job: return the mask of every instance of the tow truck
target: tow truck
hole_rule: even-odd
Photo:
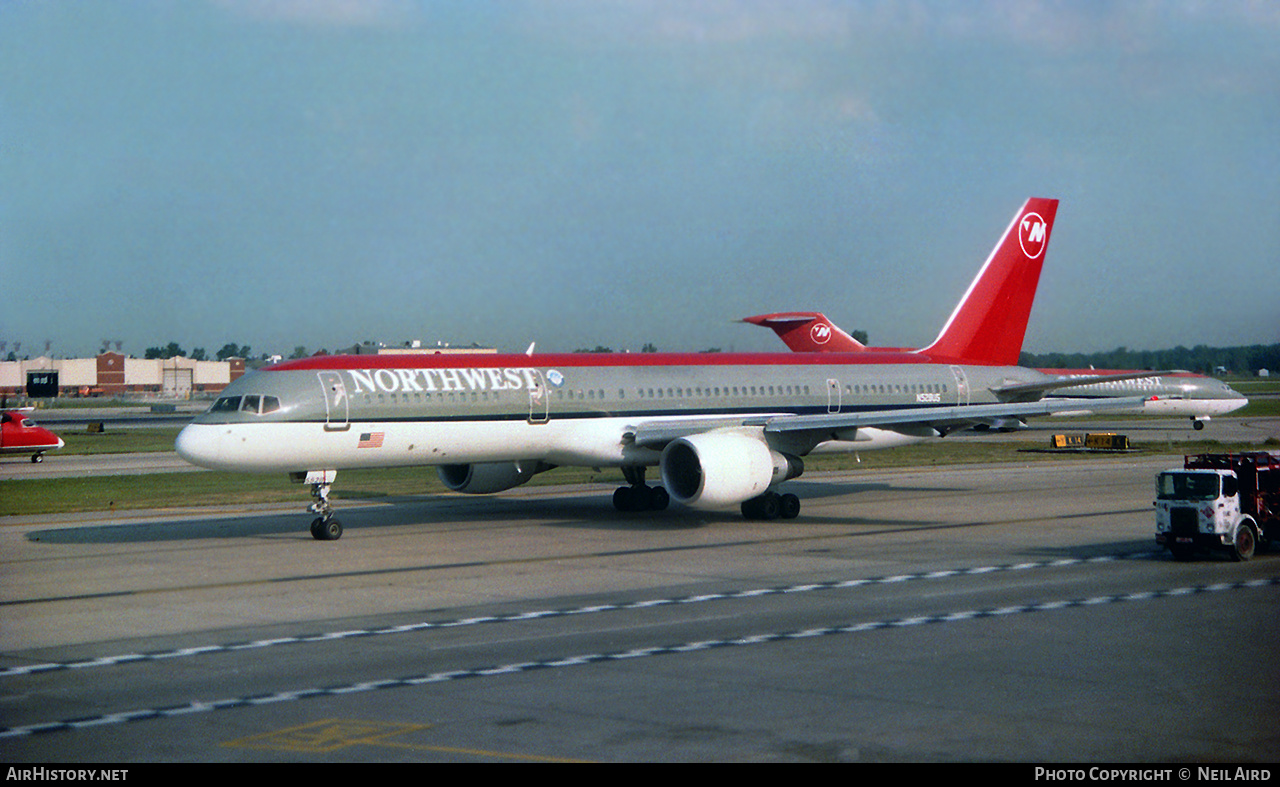
[[[1156,479],[1156,542],[1167,548],[1176,559],[1186,560],[1198,552],[1220,551],[1237,561],[1250,560],[1258,550],[1266,548],[1270,540],[1280,538],[1280,452],[1252,452],[1186,455],[1182,466],[1159,473]]]

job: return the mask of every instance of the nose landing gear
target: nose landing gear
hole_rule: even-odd
[[[306,511],[319,515],[311,523],[310,530],[312,537],[318,540],[338,540],[344,531],[342,525],[335,515],[335,511],[329,500],[332,484],[336,476],[336,471],[310,471],[304,474],[292,474],[295,481],[307,483],[311,489],[311,495],[314,501]]]

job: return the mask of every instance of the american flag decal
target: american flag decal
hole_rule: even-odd
[[[385,434],[384,432],[375,432],[371,433],[361,433],[357,447],[358,449],[369,448],[381,448]]]

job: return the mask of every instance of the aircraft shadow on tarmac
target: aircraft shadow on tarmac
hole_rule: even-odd
[[[511,497],[497,495],[481,497],[442,495],[387,497],[361,501],[358,495],[347,498],[337,495],[343,527],[352,532],[365,528],[457,523],[464,527],[471,523],[481,527],[538,520],[551,527],[622,531],[695,529],[722,522],[735,524],[743,522],[737,510],[707,511],[675,506],[660,512],[620,513],[613,508],[608,488],[599,494],[569,493]],[[208,539],[290,536],[311,540],[308,530],[309,515],[290,509],[257,514],[202,518],[159,519],[30,531],[26,537],[29,541],[55,544],[142,543]],[[902,493],[937,491],[931,488],[914,489],[883,483],[797,482],[790,486],[809,500],[875,491],[892,491]],[[795,528],[810,525],[890,525],[882,518],[814,516],[802,513],[798,519],[773,522],[779,527]],[[931,523],[896,520],[891,524],[909,528],[927,526]]]
[[[152,520],[147,521],[30,531],[26,536],[27,540],[35,543],[70,544],[144,543],[221,538],[250,538],[288,534],[295,531],[311,539],[306,529],[307,521],[302,517],[289,513],[248,516],[220,517],[204,519]]]
[[[547,528],[664,532],[697,529],[715,525],[737,526],[743,522],[736,512],[712,512],[674,507],[666,511],[622,514],[614,510],[608,497],[550,495],[536,499],[489,497],[481,500],[429,495],[384,500],[381,504],[347,508],[342,517],[350,539],[366,528],[430,527],[422,536],[425,541],[445,531],[433,526],[451,525],[450,530],[487,529],[534,521]],[[28,541],[52,544],[154,543],[208,539],[293,539],[323,548],[341,548],[342,542],[315,542],[307,530],[308,516],[288,509],[251,515],[146,521],[33,531],[27,534]],[[842,537],[882,537],[896,532],[901,534],[977,530],[1001,523],[980,520],[946,523],[877,517],[803,515],[799,518],[762,523],[782,534],[802,535],[813,526],[839,526],[851,528]],[[1060,546],[1011,544],[1010,554],[1023,559],[1083,559],[1111,556],[1159,557],[1159,550],[1146,538],[1113,540]],[[894,489],[888,484],[849,485],[863,490]],[[757,530],[749,537],[759,539]]]
[[[737,525],[743,522],[737,510],[707,511],[675,506],[659,512],[620,513],[613,508],[608,489],[599,494],[574,492],[533,495],[477,497],[433,494],[370,499],[348,498],[338,497],[341,519],[350,536],[363,529],[408,526],[456,525],[461,528],[505,527],[520,522],[538,522],[548,528],[662,532],[724,524]],[[26,537],[31,542],[58,544],[146,543],[209,539],[292,537],[309,541],[309,516],[290,508],[256,514],[200,518],[158,519],[31,531]],[[805,527],[837,525],[868,528],[867,534],[899,529],[908,531],[938,528],[938,523],[889,518],[889,506],[884,517],[824,516],[802,512],[800,518],[766,523],[782,532],[802,532]],[[909,494],[939,491],[932,487],[914,488],[885,483],[844,483],[836,481],[796,482],[789,486],[808,500],[879,491]]]

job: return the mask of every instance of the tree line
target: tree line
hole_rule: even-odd
[[[183,357],[198,361],[210,360],[206,350],[201,347],[196,347],[189,353],[176,342],[170,342],[164,346],[150,347],[145,350],[144,359],[168,359],[178,357]],[[234,343],[227,343],[215,355],[216,360],[223,361],[231,357],[242,358],[250,358],[251,349],[248,345],[240,346]]]
[[[1130,369],[1145,370],[1180,369],[1211,375],[1226,373],[1245,375],[1255,374],[1261,369],[1280,372],[1280,344],[1228,347],[1210,347],[1202,344],[1191,348],[1181,346],[1164,350],[1132,350],[1122,346],[1110,351],[1090,353],[1049,353],[1041,354],[1021,353],[1020,365],[1036,368],[1065,368]]]

